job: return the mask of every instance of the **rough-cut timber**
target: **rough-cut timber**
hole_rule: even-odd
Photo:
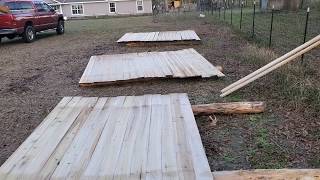
[[[118,97],[65,97],[25,141],[0,168],[0,180],[7,180],[24,179],[31,180],[54,179],[85,179],[89,180],[102,179],[154,179],[158,180],[165,179],[183,179],[212,180],[212,174],[205,153],[188,98],[186,94],[170,94],[165,95],[124,96]]]
[[[192,105],[192,108],[194,115],[201,115],[220,114],[240,114],[257,113],[261,113],[265,111],[266,106],[264,102],[230,102],[228,103],[218,103],[206,104],[196,105]]]
[[[210,63],[194,49],[183,49],[185,50],[160,52],[152,52],[134,53],[110,55],[92,56],[79,82],[80,86],[91,86],[108,84],[125,82],[147,80],[145,79],[164,78],[177,78],[200,77],[204,78],[211,77],[222,77],[225,75]]]
[[[320,178],[320,170],[318,169],[269,169],[271,170],[263,169],[258,169],[256,170],[251,170],[229,171],[221,171],[213,172],[214,180],[319,180]]]
[[[200,39],[194,30],[185,30],[183,31],[173,31],[155,32],[151,32],[131,33],[127,33],[120,38],[117,42],[120,43],[141,42],[166,42],[185,41],[200,41]]]

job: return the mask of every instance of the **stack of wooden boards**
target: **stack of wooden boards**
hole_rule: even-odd
[[[152,32],[132,33],[127,33],[120,38],[117,42],[120,43],[139,42],[164,42],[183,41],[200,41],[200,39],[196,33],[192,30],[186,30],[182,31],[170,31],[156,32]]]
[[[188,98],[186,94],[171,94],[165,95],[124,96],[116,97],[65,97],[61,101],[35,130],[0,168],[0,180],[13,179],[33,179],[37,180],[46,179],[161,179],[169,179],[212,180],[212,175],[201,140]]]
[[[80,86],[89,86],[103,84],[109,84],[126,81],[134,81],[155,78],[176,78],[199,77],[207,78],[208,77],[222,77],[225,75],[210,63],[202,56],[198,52],[191,48],[192,49],[187,49],[175,51],[157,52],[148,52],[138,53],[120,54],[110,55],[92,56],[79,82]]]
[[[221,90],[222,94],[219,96],[223,97],[226,96],[239,89],[250,83],[263,76],[282,66],[287,63],[294,60],[295,59],[317,47],[320,45],[320,35],[319,35],[314,38],[300,46],[284,55],[266,65],[250,74],[234,83]]]

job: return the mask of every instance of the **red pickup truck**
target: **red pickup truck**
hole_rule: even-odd
[[[40,0],[0,0],[0,43],[2,38],[6,37],[12,39],[18,36],[21,36],[25,42],[29,43],[34,41],[36,37],[36,32],[38,32],[50,29],[55,29],[58,34],[64,34],[64,19],[62,14],[56,13],[54,9],[44,2]]]

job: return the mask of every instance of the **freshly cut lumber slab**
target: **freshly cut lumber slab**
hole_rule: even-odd
[[[177,51],[155,52],[132,53],[126,54],[105,55],[97,56],[92,56],[79,82],[80,86],[92,86],[116,83],[142,80],[158,78],[177,78],[200,77],[204,78],[213,77],[222,77],[225,75],[210,63],[202,56],[198,52],[191,48]]]
[[[200,39],[194,30],[185,30],[183,31],[171,31],[153,32],[149,32],[131,33],[127,33],[122,36],[117,42],[120,43],[139,42],[164,42],[183,41],[200,41]]]
[[[44,120],[0,168],[0,180],[28,179],[32,180],[53,179],[131,179],[154,179],[158,180],[167,179],[185,179],[212,180],[212,175],[188,98],[186,94],[175,94],[160,95],[106,97],[65,97],[61,101]]]
[[[231,102],[229,103],[218,103],[206,104],[196,105],[192,105],[192,108],[194,115],[201,115],[220,114],[241,114],[256,113],[260,113],[265,111],[266,106],[264,102]]]
[[[318,169],[257,169],[255,170],[250,170],[228,171],[220,171],[213,172],[214,180],[249,180],[247,179],[254,180],[319,180],[320,178],[320,170]]]

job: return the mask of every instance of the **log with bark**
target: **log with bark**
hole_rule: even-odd
[[[216,103],[208,104],[196,105],[192,105],[192,108],[194,115],[201,115],[220,114],[243,114],[256,113],[260,113],[264,112],[266,107],[265,102],[231,102],[229,103]]]

